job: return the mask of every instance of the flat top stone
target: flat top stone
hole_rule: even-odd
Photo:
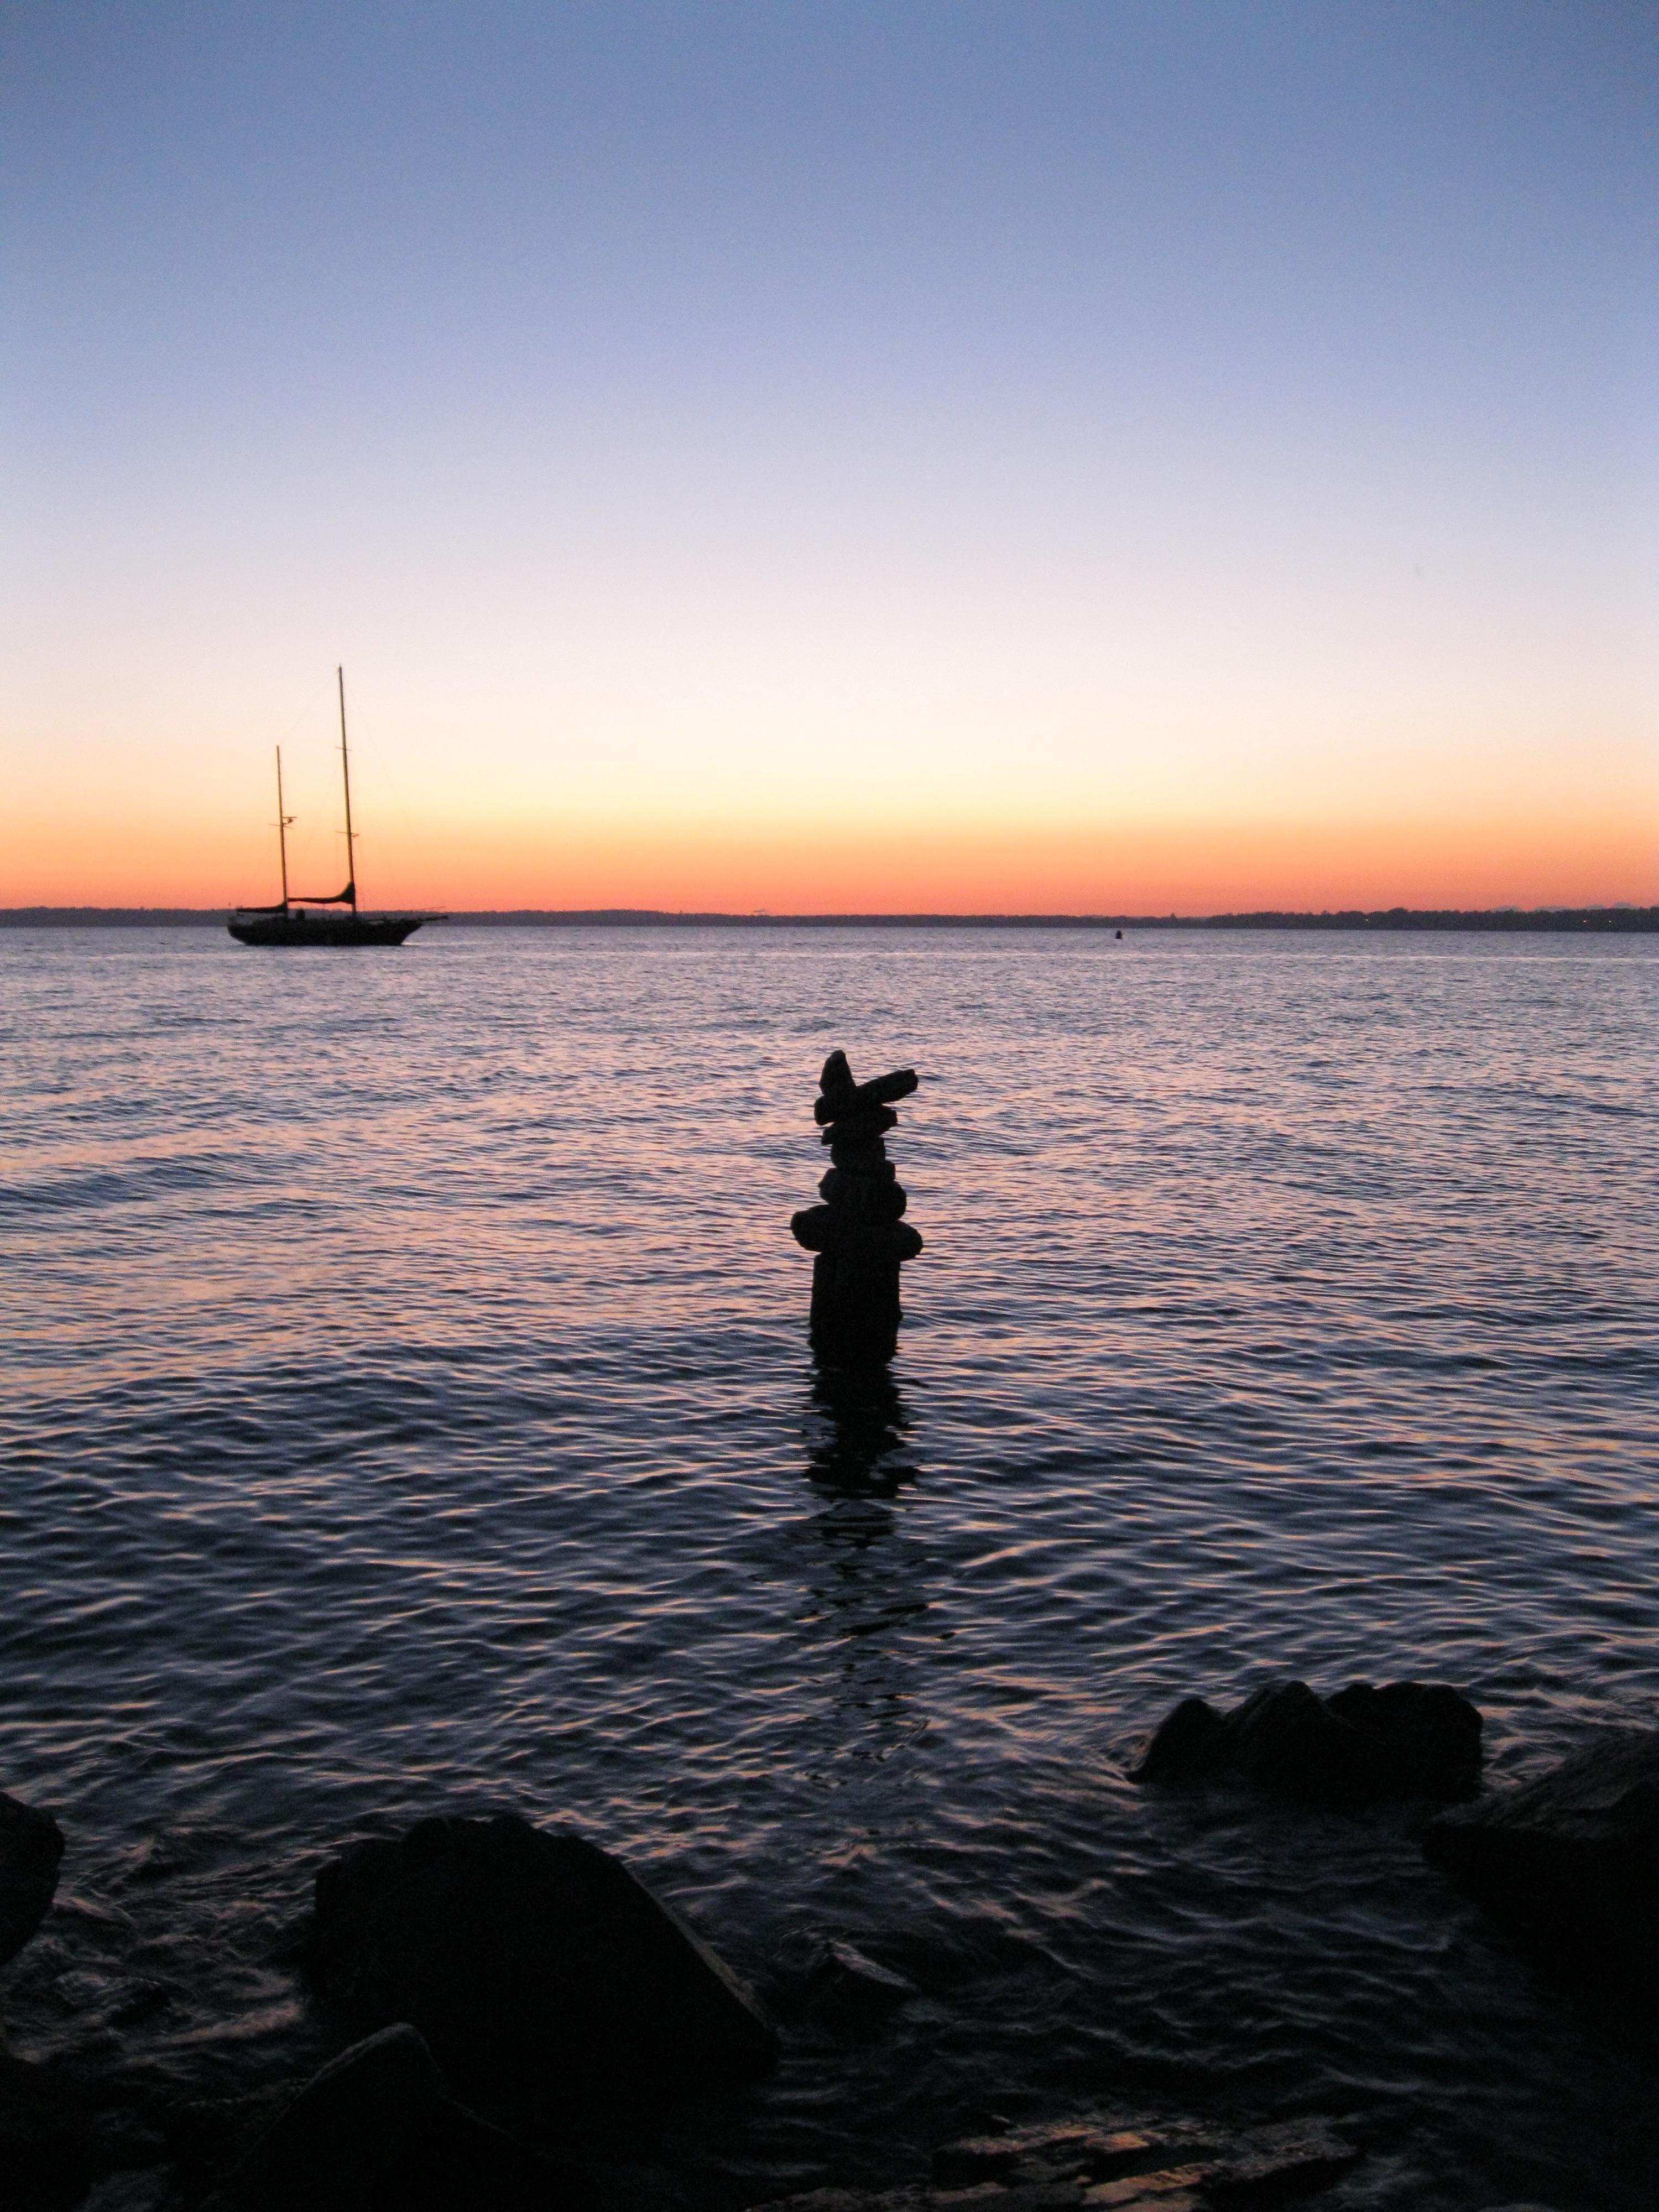
[[[835,1054],[826,1064],[819,1097],[814,1103],[814,1118],[821,1124],[894,1102],[916,1091],[920,1079],[913,1068],[898,1068],[860,1084],[854,1083],[843,1054]],[[830,1079],[834,1070],[836,1079]]]

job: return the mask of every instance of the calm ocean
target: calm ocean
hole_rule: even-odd
[[[778,2076],[744,2096],[665,2116],[637,2137],[639,2196],[723,2208],[830,2180],[908,2179],[927,2147],[989,2111],[1032,2118],[1090,2103],[1345,2118],[1369,2154],[1330,2203],[1457,2212],[1515,2200],[1648,2212],[1651,2077],[1420,1861],[1405,1812],[1352,1818],[1138,1791],[1124,1777],[1138,1742],[1185,1693],[1231,1703],[1271,1677],[1449,1680],[1481,1706],[1494,1778],[1535,1771],[1600,1723],[1656,1718],[1655,939],[1469,936],[428,928],[399,952],[257,954],[210,930],[0,932],[5,1294],[0,1787],[56,1811],[70,1839],[57,1909],[0,1993],[19,2050],[97,2051],[173,2084],[257,2082],[303,2062],[316,2033],[273,1948],[329,1847],[455,1805],[511,1804],[621,1852],[780,2004],[787,2039]],[[924,1078],[890,1144],[927,1250],[904,1271],[906,1322],[890,1390],[841,1395],[816,1380],[804,1336],[810,1265],[787,1231],[824,1168],[810,1111],[820,1060],[841,1043],[860,1076],[910,1062]],[[793,2008],[800,1975],[828,1934],[906,1972],[921,1994],[871,2042],[844,2039]]]

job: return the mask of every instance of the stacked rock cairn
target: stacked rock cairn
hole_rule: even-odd
[[[908,1201],[886,1156],[884,1136],[898,1121],[891,1103],[916,1090],[919,1078],[912,1068],[896,1070],[862,1084],[855,1083],[845,1053],[836,1049],[823,1064],[814,1113],[832,1163],[818,1186],[823,1203],[795,1213],[790,1224],[798,1243],[815,1255],[810,1325],[812,1345],[821,1355],[839,1362],[884,1361],[893,1357],[901,1316],[899,1282],[901,1263],[921,1254],[923,1238],[902,1218]]]

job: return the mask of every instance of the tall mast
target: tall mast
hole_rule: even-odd
[[[279,850],[281,863],[282,899],[283,908],[285,912],[289,903],[286,858],[285,830],[295,818],[285,816],[283,793],[280,745],[276,750],[276,783],[278,798]]]
[[[345,822],[345,831],[348,846],[348,879],[347,892],[354,917],[358,910],[355,879],[355,843],[351,819],[343,665],[337,667],[339,698]]]

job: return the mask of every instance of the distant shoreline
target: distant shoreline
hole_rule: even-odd
[[[456,911],[441,918],[450,927],[848,928],[1135,930],[1202,929],[1369,931],[1468,931],[1561,933],[1659,933],[1659,907],[1615,906],[1541,908],[1335,910],[1315,912],[1265,911],[1204,915],[960,914],[739,914],[623,908],[560,910],[532,909]],[[228,909],[222,908],[0,907],[0,928],[222,927]]]

